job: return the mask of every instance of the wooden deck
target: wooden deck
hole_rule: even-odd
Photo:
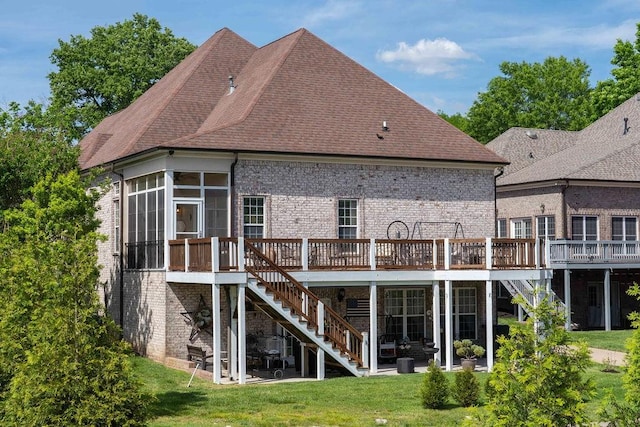
[[[253,245],[258,248],[272,261],[288,271],[355,270],[405,270],[526,269],[543,268],[543,244],[535,239],[444,239],[422,240],[328,239],[246,239]],[[239,271],[246,256],[243,238],[201,238],[173,240],[169,241],[169,271],[210,272]]]

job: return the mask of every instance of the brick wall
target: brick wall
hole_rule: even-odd
[[[265,195],[267,208],[266,235],[270,237],[284,237],[337,238],[337,207],[339,199],[357,199],[359,206],[359,238],[387,238],[387,227],[394,220],[404,221],[412,234],[415,221],[437,221],[462,222],[465,237],[487,237],[493,235],[494,225],[492,216],[494,199],[492,171],[457,169],[404,167],[318,163],[253,161],[240,161],[236,169],[237,212],[242,212],[242,195]],[[422,238],[441,237],[454,237],[454,225],[424,226],[424,233],[437,235],[423,235]],[[242,216],[238,214],[235,228],[242,230]]]

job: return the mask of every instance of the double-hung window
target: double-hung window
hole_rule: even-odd
[[[532,223],[531,218],[522,218],[520,219],[516,219],[512,220],[511,225],[512,237],[517,239],[520,238],[520,239],[524,238],[528,239],[532,237]]]
[[[588,241],[594,241],[598,240],[598,220],[597,216],[572,216],[571,220],[572,240],[587,242]],[[597,244],[593,244],[583,243],[582,245],[574,246],[573,252],[577,255],[592,255],[597,253]]]
[[[538,216],[537,219],[537,238],[543,238],[549,240],[555,240],[555,216]]]
[[[470,287],[455,287],[453,291],[452,305],[453,311],[452,315],[453,319],[453,331],[455,339],[469,339],[473,340],[477,339],[477,301],[476,288]],[[445,297],[444,292],[440,292],[441,325],[445,325]]]
[[[264,238],[265,234],[265,198],[260,196],[248,196],[243,198],[243,229],[245,238]]]
[[[507,236],[507,223],[506,219],[502,218],[497,220],[497,238],[506,238]]]
[[[612,240],[617,241],[637,241],[637,217],[625,217],[621,216],[612,218]],[[630,244],[614,245],[613,248],[613,255],[629,255],[637,253],[636,243],[628,243]]]
[[[338,201],[338,239],[356,239],[358,235],[358,201],[354,199],[343,199]]]

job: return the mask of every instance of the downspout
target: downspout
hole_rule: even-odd
[[[498,219],[497,198],[497,178],[498,178],[504,174],[504,167],[502,167],[497,175],[494,175],[494,237],[498,237]]]
[[[121,333],[123,333],[124,325],[124,307],[123,303],[124,287],[124,260],[123,225],[124,203],[124,175],[114,170],[114,165],[112,162],[111,167],[111,173],[118,175],[120,177],[119,186],[120,203],[119,204],[119,246],[118,250],[119,254],[119,324],[121,329]]]
[[[235,168],[238,162],[238,153],[234,151],[234,160],[231,165],[230,170],[230,218],[231,226],[230,224],[231,229],[229,231],[229,235],[232,236],[233,234],[233,230],[235,226],[235,187]]]
[[[566,239],[568,238],[567,227],[568,223],[567,222],[567,216],[566,195],[566,191],[569,186],[569,181],[565,179],[565,183],[561,191],[561,211],[563,231],[563,235],[559,238]]]

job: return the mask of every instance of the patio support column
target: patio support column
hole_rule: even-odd
[[[238,317],[237,322],[237,337],[238,359],[238,376],[239,384],[246,384],[246,313],[245,300],[246,284],[240,284],[238,287],[238,292],[237,313]]]
[[[452,297],[453,299],[452,290],[452,282],[449,280],[445,280],[445,355],[446,359],[445,368],[446,371],[452,371],[453,367],[453,336]]]
[[[221,384],[221,330],[222,326],[221,321],[220,310],[221,306],[220,301],[220,285],[213,282],[212,287],[212,326],[213,368],[213,382],[217,384]]]
[[[611,289],[610,276],[611,270],[607,267],[604,272],[604,313],[605,327],[605,331],[611,331]]]
[[[228,331],[228,370],[230,379],[237,380],[238,378],[238,320],[234,315],[238,316],[238,287],[234,285],[229,287],[229,295],[230,319]]]
[[[370,282],[370,288],[369,303],[370,309],[369,317],[370,331],[369,335],[370,339],[370,354],[369,358],[370,362],[369,365],[370,373],[373,374],[377,373],[377,363],[378,341],[377,309],[377,282]]]
[[[319,347],[317,349],[317,360],[316,369],[317,379],[320,380],[324,380],[325,378],[325,351]]]
[[[564,273],[564,293],[565,313],[566,317],[565,326],[565,330],[570,331],[571,329],[572,322],[571,313],[571,288],[570,277],[571,271],[565,268]]]
[[[493,283],[491,280],[487,280],[485,289],[486,317],[486,347],[487,369],[490,373],[494,363],[494,342],[493,319],[493,300],[492,291]]]
[[[306,343],[302,342],[300,342],[300,367],[301,377],[306,378],[309,374],[309,366],[307,354],[308,349],[307,348]]]
[[[432,289],[433,296],[432,301],[432,312],[433,334],[433,341],[435,345],[435,348],[439,349],[438,353],[434,354],[434,360],[437,366],[440,366],[442,361],[442,353],[441,330],[440,307],[440,287],[439,282],[433,282]]]
[[[523,322],[524,320],[524,311],[521,305],[518,304],[517,307],[517,317],[519,322]]]

